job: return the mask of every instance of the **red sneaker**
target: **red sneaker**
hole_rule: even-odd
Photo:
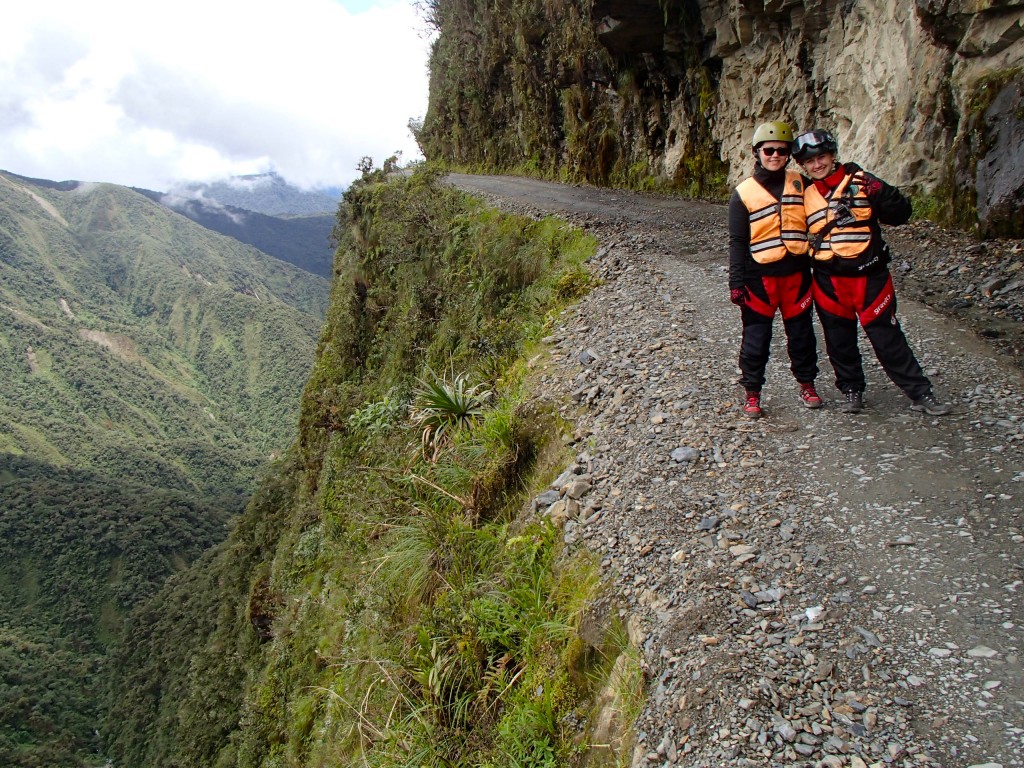
[[[800,397],[803,403],[807,408],[814,409],[821,408],[824,403],[816,391],[813,383],[800,383]]]
[[[746,394],[746,400],[743,409],[744,415],[749,418],[754,419],[760,418],[762,414],[761,404],[760,406],[761,393],[749,391]]]

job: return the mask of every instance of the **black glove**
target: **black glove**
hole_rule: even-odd
[[[734,288],[730,290],[730,302],[738,306],[743,306],[747,301],[750,296],[746,287],[741,287],[739,288]]]

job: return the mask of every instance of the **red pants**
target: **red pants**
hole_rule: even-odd
[[[791,275],[755,277],[749,278],[745,284],[749,297],[741,309],[743,331],[739,360],[741,372],[740,384],[748,391],[761,391],[765,381],[765,372],[769,356],[774,317],[777,311],[781,313],[787,338],[787,350],[791,364],[791,370],[798,382],[809,383],[814,381],[818,373],[816,340],[812,323],[811,277],[809,271]]]
[[[836,385],[839,391],[864,391],[866,383],[857,338],[857,325],[859,320],[887,376],[911,399],[916,399],[931,391],[931,383],[924,374],[906,339],[896,316],[896,298],[890,273],[883,271],[867,276],[838,276],[814,272],[813,300],[824,332],[827,353],[836,375]]]

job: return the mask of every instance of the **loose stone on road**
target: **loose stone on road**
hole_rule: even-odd
[[[760,421],[743,419],[736,367],[740,321],[727,299],[725,209],[722,205],[517,179],[453,176],[454,183],[518,214],[560,216],[595,234],[601,245],[590,266],[600,285],[564,315],[549,340],[553,351],[543,370],[544,387],[575,425],[575,462],[535,504],[538,514],[552,513],[569,546],[592,550],[615,587],[621,614],[642,653],[650,696],[638,720],[633,766],[1024,766],[1024,676],[1021,665],[1024,525],[1020,500],[1024,491],[1024,379],[1007,350],[975,335],[984,301],[972,304],[972,324],[954,312],[946,317],[916,302],[913,282],[898,284],[902,321],[909,340],[941,397],[956,404],[953,415],[936,419],[916,412],[879,369],[862,337],[869,383],[863,413],[844,414],[820,343],[818,390],[827,403],[820,411],[803,408],[780,339],[775,339]],[[892,237],[895,265],[936,262],[928,243],[941,247],[948,264],[973,245],[964,236],[914,224],[928,239]],[[998,317],[1005,338],[1019,338],[1020,329],[1004,313]],[[985,244],[986,255],[1002,247],[1012,264],[1020,243]]]

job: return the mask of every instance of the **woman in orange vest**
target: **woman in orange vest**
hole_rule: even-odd
[[[817,129],[800,134],[794,142],[794,156],[810,178],[805,186],[804,203],[813,268],[814,301],[824,333],[826,350],[836,376],[836,386],[846,397],[841,409],[851,414],[862,411],[865,379],[857,338],[858,319],[886,374],[911,400],[911,409],[937,416],[950,413],[951,405],[938,401],[898,322],[893,282],[887,266],[891,259],[879,223],[894,225],[904,224],[912,214],[911,202],[894,187],[869,174],[854,163],[839,164],[837,142],[829,132]]]
[[[744,414],[752,419],[762,416],[761,396],[770,349],[774,318],[777,311],[782,315],[792,372],[799,384],[799,397],[807,408],[821,408],[822,402],[813,385],[818,372],[816,341],[812,324],[811,280],[803,200],[803,181],[798,171],[787,170],[793,137],[791,126],[783,122],[768,122],[757,126],[752,139],[752,149],[755,160],[753,174],[736,187],[729,204],[729,278],[730,300],[740,307],[743,330],[739,358],[741,374],[739,382],[745,389]]]

